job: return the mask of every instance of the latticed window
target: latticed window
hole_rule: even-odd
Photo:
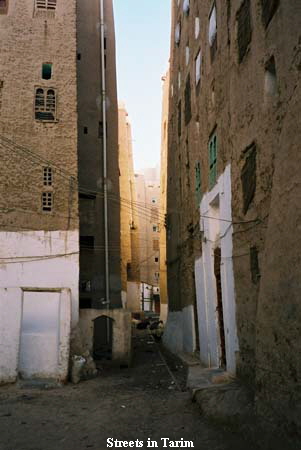
[[[35,95],[35,119],[43,121],[54,121],[56,117],[56,92],[52,89],[37,88]]]
[[[55,0],[36,0],[36,9],[41,10],[53,10],[53,12],[56,8],[57,1]]]
[[[209,142],[209,186],[210,190],[215,184],[217,179],[217,137],[215,131],[211,136]]]
[[[51,212],[53,207],[53,193],[51,192],[43,192],[42,195],[42,210],[44,211]]]
[[[50,167],[44,167],[43,172],[43,182],[44,186],[52,186],[53,180],[53,175],[52,168]]]

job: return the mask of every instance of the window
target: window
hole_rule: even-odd
[[[184,0],[183,3],[183,11],[187,17],[189,15],[190,7],[190,0]]]
[[[52,89],[37,88],[35,94],[35,119],[43,121],[55,121],[56,117],[56,92]]]
[[[215,131],[211,136],[209,140],[209,186],[210,190],[215,184],[217,179],[217,137]]]
[[[155,272],[154,277],[156,281],[158,281],[160,276],[159,272]]]
[[[186,65],[188,65],[190,57],[190,53],[189,42],[186,46],[185,53],[185,59]]]
[[[266,64],[265,71],[265,91],[266,97],[273,96],[277,93],[278,86],[277,83],[277,76],[275,60],[274,56],[272,56],[268,61]]]
[[[46,212],[51,212],[53,207],[53,193],[51,192],[43,192],[42,195],[42,210]]]
[[[157,225],[153,225],[153,232],[159,232],[159,227]]]
[[[199,36],[200,32],[200,19],[201,18],[197,17],[195,19],[195,38],[196,40]]]
[[[6,14],[8,9],[8,0],[0,0],[0,14]]]
[[[263,22],[265,27],[267,27],[272,19],[275,13],[278,8],[280,1],[278,0],[261,0],[262,6],[262,16]]]
[[[94,249],[94,236],[80,236],[80,249]]]
[[[52,75],[52,64],[50,63],[43,63],[42,66],[42,79],[48,80],[51,79]]]
[[[244,165],[242,171],[241,176],[243,196],[243,213],[246,214],[253,199],[255,195],[256,189],[256,147],[254,143],[249,147],[244,152],[246,156]]]
[[[53,12],[56,8],[56,0],[36,0],[36,9],[41,10],[53,10]]]
[[[155,257],[154,261],[155,259],[155,263],[158,263],[159,262],[159,258],[157,257]]]
[[[201,51],[199,51],[195,60],[195,81],[196,85],[198,85],[201,79],[201,61],[202,63]]]
[[[156,198],[152,198],[152,200],[151,200],[153,204],[156,204],[157,203],[157,199]]]
[[[2,94],[4,82],[1,80],[0,81],[0,109],[1,111],[2,103]]]
[[[84,127],[83,132],[85,133],[83,134],[88,134],[88,127]]]
[[[178,75],[178,89],[182,88],[181,87],[181,73],[179,70]]]
[[[196,204],[199,208],[202,197],[201,180],[201,167],[200,162],[197,162],[195,166],[195,190]]]
[[[43,172],[43,182],[44,186],[52,186],[53,180],[53,175],[52,168],[50,167],[44,167]]]
[[[191,107],[191,89],[190,76],[189,74],[186,81],[185,90],[185,123],[186,127],[188,125],[190,121],[192,116]]]
[[[153,251],[159,251],[159,241],[158,239],[154,239],[153,242]]]
[[[178,22],[175,28],[175,41],[176,45],[180,46],[179,45],[180,43],[181,31],[181,26],[180,22]]]
[[[209,43],[210,47],[211,61],[213,61],[217,48],[217,12],[215,3],[214,2],[209,18],[209,28],[208,35]]]
[[[81,59],[81,53],[77,53],[77,60],[80,61]]]
[[[181,124],[182,120],[181,103],[181,99],[178,104],[178,135],[180,138],[181,134]]]
[[[251,278],[253,283],[256,284],[257,284],[260,278],[260,270],[258,256],[258,250],[256,246],[254,246],[250,248],[250,262]]]
[[[251,20],[250,4],[250,0],[244,0],[237,14],[237,31],[238,53],[238,57],[239,63],[241,63],[248,50],[252,35]]]

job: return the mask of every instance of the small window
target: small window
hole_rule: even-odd
[[[199,51],[195,60],[195,81],[196,85],[198,85],[201,79],[201,64],[202,60],[201,51]]]
[[[2,103],[2,95],[4,82],[1,80],[0,81],[0,109],[1,111]]]
[[[157,257],[155,257],[155,263],[158,263],[159,262],[159,258]]]
[[[51,79],[52,75],[52,64],[50,63],[43,63],[42,66],[42,79],[48,80]]]
[[[88,134],[88,127],[84,127],[83,132],[85,133],[83,134]]]
[[[189,63],[190,55],[190,51],[189,44],[186,45],[185,54],[185,60],[187,66]]]
[[[196,40],[199,36],[200,32],[200,19],[201,18],[197,17],[195,19],[195,38]]]
[[[238,55],[239,63],[243,62],[244,57],[246,54],[252,37],[251,18],[250,4],[250,0],[244,0],[237,14],[237,33],[238,51]]]
[[[208,36],[210,48],[211,57],[211,61],[213,61],[216,52],[217,46],[217,12],[215,3],[214,2],[209,18],[209,27]]]
[[[52,89],[37,88],[35,92],[35,119],[43,121],[55,121],[56,117],[56,92]]]
[[[180,22],[178,22],[175,28],[175,41],[176,45],[180,46],[179,45],[180,43],[181,31],[181,26]]]
[[[56,0],[36,0],[36,9],[41,10],[53,10],[53,12],[56,8]]]
[[[244,164],[241,175],[242,186],[243,200],[243,213],[246,214],[254,198],[256,191],[256,181],[257,183],[256,174],[256,146],[254,143],[246,149],[244,153],[246,155]]]
[[[190,0],[183,0],[183,11],[186,16],[188,16],[190,11]]]
[[[277,76],[275,60],[274,56],[272,56],[267,63],[265,69],[265,93],[266,97],[270,97],[274,96],[277,92],[278,86],[277,80]]]
[[[43,172],[43,182],[44,186],[52,186],[53,180],[53,175],[52,168],[50,167],[44,167]]]
[[[153,204],[156,204],[157,203],[157,199],[156,198],[152,198],[152,200],[151,200]]]
[[[80,248],[83,249],[94,249],[94,236],[80,236]]]
[[[201,167],[200,162],[197,162],[195,166],[195,190],[196,204],[198,208],[202,199],[201,177]]]
[[[178,104],[178,135],[180,138],[181,134],[182,117],[181,99]]]
[[[158,232],[159,231],[159,227],[157,225],[153,225],[153,232]]]
[[[53,208],[53,193],[51,192],[43,192],[42,195],[42,210],[46,212],[51,212]]]
[[[186,81],[185,90],[185,123],[186,127],[188,125],[190,121],[192,116],[191,105],[191,87],[190,76],[189,74]]]
[[[261,0],[262,6],[262,17],[265,28],[266,27],[268,26],[278,8],[280,3],[280,0]]]
[[[181,73],[179,70],[178,75],[178,89],[182,88],[181,87]]]
[[[8,9],[8,0],[0,0],[0,14],[6,14]]]
[[[77,53],[77,60],[80,61],[81,59],[81,53]]]
[[[211,190],[215,184],[217,180],[217,137],[215,131],[211,136],[209,140],[209,187]]]
[[[154,277],[156,281],[159,280],[160,275],[159,272],[155,272]]]
[[[159,251],[159,241],[158,239],[154,239],[153,242],[153,251]]]

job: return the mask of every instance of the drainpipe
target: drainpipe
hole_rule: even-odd
[[[108,310],[110,307],[110,297],[109,274],[109,252],[108,225],[108,192],[107,169],[107,133],[106,110],[106,90],[105,67],[105,54],[104,41],[105,37],[104,22],[104,0],[100,0],[100,35],[101,65],[101,73],[102,83],[101,87],[102,103],[103,136],[103,175],[104,197],[104,230],[105,252],[105,281],[106,297],[105,299]]]

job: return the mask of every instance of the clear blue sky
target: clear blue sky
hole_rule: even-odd
[[[161,78],[165,73],[168,67],[170,40],[170,22],[171,4],[170,0],[114,0],[115,23],[117,54],[118,99],[125,102],[132,127],[135,170],[147,167],[154,167],[160,160],[161,118],[162,83]]]

